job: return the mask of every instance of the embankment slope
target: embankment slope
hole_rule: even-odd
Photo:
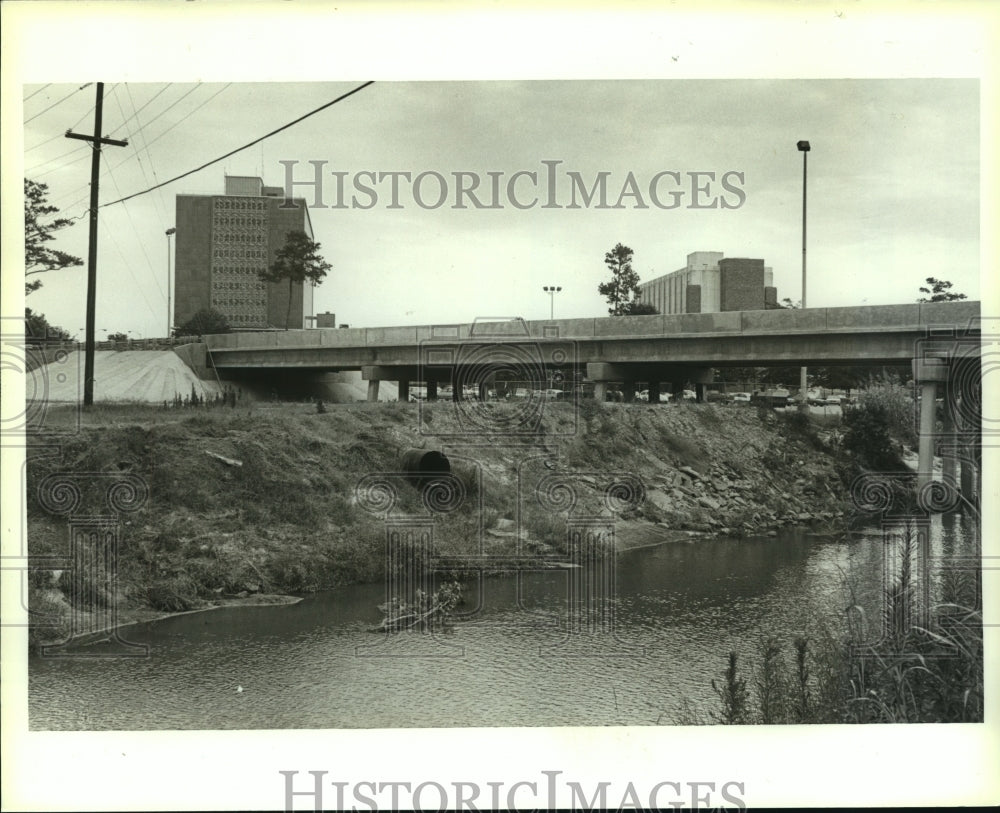
[[[536,432],[514,438],[491,436],[484,429],[517,425],[525,407],[516,404],[472,405],[463,413],[446,401],[432,404],[360,404],[332,406],[320,414],[314,405],[290,404],[184,409],[129,406],[100,408],[84,414],[79,432],[60,439],[58,451],[42,444],[28,450],[27,489],[29,549],[32,556],[65,555],[69,544],[66,518],[49,512],[37,490],[47,474],[64,473],[79,485],[81,514],[107,513],[107,485],[117,475],[134,474],[146,484],[149,497],[138,510],[122,515],[118,586],[104,598],[125,610],[179,611],[227,597],[278,592],[302,592],[383,578],[385,524],[358,504],[356,486],[370,473],[399,471],[402,454],[410,448],[443,449],[466,487],[467,499],[458,509],[437,517],[433,536],[439,552],[459,555],[520,553],[542,559],[555,558],[566,546],[566,517],[541,505],[534,490],[541,477],[554,472],[570,476],[579,492],[578,511],[600,514],[599,480],[604,473],[627,472],[642,479],[646,500],[616,519],[616,542],[628,546],[709,533],[763,537],[780,525],[835,522],[845,509],[845,493],[838,474],[839,458],[813,431],[786,417],[742,406],[690,405],[546,404]],[[61,579],[39,576],[33,586],[55,602],[73,600],[65,575]],[[422,512],[419,494],[404,486],[396,511],[402,515]]]

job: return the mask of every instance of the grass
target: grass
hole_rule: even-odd
[[[844,629],[824,632],[811,638],[799,635],[791,640],[790,658],[784,643],[773,637],[762,643],[757,661],[750,668],[750,688],[740,669],[737,653],[731,652],[718,680],[710,683],[720,702],[708,719],[695,719],[688,722],[717,722],[727,724],[863,723],[939,723],[983,722],[984,714],[983,617],[978,607],[944,601],[929,609],[925,625],[915,624],[916,603],[912,570],[907,564],[915,555],[915,537],[904,530],[901,542],[901,565],[899,574],[885,590],[880,637],[872,641],[873,632],[865,625],[863,611],[848,614]],[[957,593],[975,600],[974,590],[968,584],[942,583],[945,598]]]
[[[485,431],[505,429],[523,412],[524,404],[498,403],[483,412],[473,403],[457,408],[449,402],[333,405],[318,413],[315,402],[287,403],[242,402],[235,408],[165,408],[161,405],[104,404],[82,411],[73,406],[53,406],[46,415],[46,427],[67,432],[59,436],[60,456],[46,454],[44,432],[29,439],[27,474],[29,553],[33,557],[66,555],[66,517],[49,513],[39,499],[38,486],[48,474],[70,474],[81,490],[80,514],[107,514],[107,484],[125,475],[142,478],[149,497],[137,510],[121,515],[118,589],[106,599],[120,606],[179,610],[222,596],[269,591],[304,592],[384,578],[384,518],[366,512],[356,499],[357,483],[373,472],[398,472],[403,453],[410,448],[446,448],[467,495],[464,507],[436,518],[434,536],[437,552],[457,556],[479,552],[480,532],[520,519],[529,548],[552,556],[566,550],[566,515],[545,510],[533,499],[532,478],[550,473],[540,462],[544,456],[553,472],[588,474],[605,471],[634,472],[645,478],[666,468],[688,466],[704,472],[712,460],[754,477],[764,447],[784,441],[770,428],[760,428],[751,412],[732,413],[707,404],[685,409],[597,403],[584,398],[576,412],[571,403],[546,403],[538,421],[514,445]],[[629,517],[634,521],[663,520],[677,527],[704,524],[708,514],[693,499],[668,513],[651,508]],[[396,512],[416,515],[424,510],[417,490],[402,483]],[[734,516],[753,515],[762,499],[781,501],[779,489],[769,486],[768,494],[745,494],[750,503],[729,508]],[[599,513],[604,509],[599,487],[584,484],[578,511]],[[490,553],[514,553],[519,542],[513,535],[484,537]],[[522,469],[528,494],[517,494],[518,472]],[[764,444],[744,442],[750,436],[769,438]],[[651,456],[663,462],[659,468],[650,468]]]

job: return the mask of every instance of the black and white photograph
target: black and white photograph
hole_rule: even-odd
[[[987,375],[1000,328],[992,255],[995,80],[962,32],[992,36],[972,10],[935,21],[955,66],[939,55],[915,70],[934,15],[899,21],[897,42],[851,8],[782,19],[802,43],[760,26],[758,44],[714,17],[671,32],[661,12],[593,18],[585,45],[625,50],[636,67],[588,60],[564,43],[541,64],[537,30],[464,68],[415,45],[379,63],[358,39],[382,30],[389,13],[316,19],[345,54],[304,56],[320,39],[303,7],[221,19],[200,4],[164,4],[160,14],[76,9],[81,36],[120,23],[105,41],[135,68],[85,47],[79,60],[55,52],[73,26],[14,2],[20,46],[4,50],[4,233],[24,227],[3,249],[4,737],[9,809],[141,809],[162,797],[143,783],[170,777],[164,797],[176,807],[314,809],[728,808],[832,802],[816,777],[839,774],[844,803],[995,803],[996,712],[995,601],[995,386]],[[420,36],[474,57],[484,18],[450,20],[453,40],[421,17]],[[851,27],[853,38],[809,64],[805,21]],[[895,775],[936,746],[939,787],[916,790]],[[497,11],[497,37],[530,28],[526,11],[518,26]],[[67,772],[81,792],[45,786],[40,777]],[[132,774],[102,791],[86,776]],[[877,43],[859,66],[849,56]]]

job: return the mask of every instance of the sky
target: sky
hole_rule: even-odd
[[[607,315],[597,285],[608,277],[603,255],[619,242],[634,250],[633,266],[643,281],[681,268],[693,251],[722,251],[725,256],[762,258],[773,270],[779,298],[801,299],[803,157],[795,142],[809,140],[807,187],[807,304],[812,307],[912,302],[927,276],[948,279],[972,300],[979,297],[980,85],[976,79],[713,79],[377,82],[269,139],[189,176],[123,203],[113,203],[220,157],[356,88],[361,82],[231,83],[108,82],[105,89],[103,134],[130,144],[103,149],[99,223],[97,331],[164,336],[167,316],[167,229],[174,226],[175,195],[222,193],[225,175],[257,175],[270,185],[313,181],[320,161],[322,188],[299,184],[294,193],[308,200],[314,235],[333,270],[315,293],[315,311],[336,313],[338,322],[361,326],[462,322],[489,316],[548,317],[586,317]],[[24,177],[48,184],[50,201],[75,222],[51,245],[86,259],[90,158],[88,145],[64,137],[65,130],[92,134],[95,90],[81,82],[24,85]],[[43,274],[44,287],[25,302],[71,333],[82,335],[87,272],[84,267]],[[589,190],[605,173],[606,206],[596,196],[585,206],[578,184]],[[458,194],[455,173],[468,173],[461,181],[487,209]],[[393,208],[391,173],[399,173],[399,193]],[[555,199],[549,201],[549,167],[556,174]],[[541,286],[562,286],[553,304]],[[373,186],[378,200],[354,187]]]

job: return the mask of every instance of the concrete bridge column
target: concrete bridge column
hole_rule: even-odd
[[[977,494],[975,483],[975,471],[973,450],[970,446],[966,445],[962,447],[962,456],[960,478],[960,485],[962,497],[971,505],[978,505]]]
[[[438,384],[436,380],[430,380],[425,382],[426,386],[426,399],[429,401],[436,401],[438,398]]]
[[[705,398],[705,383],[695,383],[696,391],[696,403],[703,403]]]
[[[926,381],[921,384],[921,397],[919,431],[918,489],[930,482],[933,478],[933,458],[935,435],[935,421],[937,384],[933,381]]]
[[[623,398],[624,402],[629,403],[633,402],[635,399],[635,393],[636,389],[634,381],[625,381],[623,384]]]
[[[375,379],[368,381],[367,394],[367,400],[370,402],[377,402],[379,393],[379,380]]]
[[[933,480],[933,455],[936,436],[936,400],[938,383],[947,381],[949,367],[946,356],[936,357],[929,354],[921,358],[914,359],[912,363],[915,383],[919,383],[921,391],[919,430],[919,454],[917,486],[918,490]]]
[[[398,389],[398,400],[401,402],[408,402],[410,393],[410,379],[400,378],[397,383]]]
[[[956,444],[956,436],[951,411],[946,407],[944,411],[942,437],[943,444],[942,449],[942,479],[944,483],[953,486],[957,486],[956,473],[957,469]]]
[[[478,395],[480,402],[485,402],[488,398],[488,385],[484,382],[480,382],[478,386]]]
[[[595,382],[594,397],[598,403],[603,404],[606,398],[607,392],[607,382],[603,381]]]
[[[648,403],[653,404],[660,404],[660,381],[648,381]]]

